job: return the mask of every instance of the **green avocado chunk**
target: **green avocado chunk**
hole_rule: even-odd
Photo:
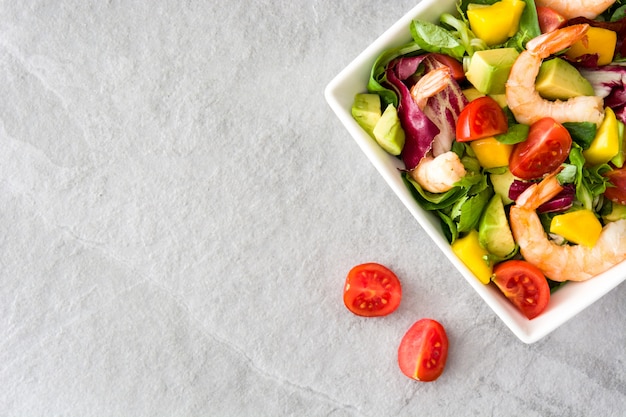
[[[354,101],[351,110],[352,116],[363,129],[371,136],[373,136],[373,130],[381,117],[381,101],[378,94],[360,93],[355,95]]]
[[[504,259],[511,255],[516,251],[517,247],[510,228],[502,200],[501,196],[496,193],[489,202],[479,222],[479,243],[490,253]]]
[[[590,82],[583,77],[576,68],[561,58],[555,58],[543,62],[541,66],[535,82],[536,89],[543,98],[551,100],[566,100],[573,97],[580,96],[590,96],[594,95],[594,90]]]
[[[466,75],[467,80],[480,92],[484,94],[505,94],[505,84],[509,76],[510,71],[519,54],[515,48],[499,48],[479,51],[476,51],[471,58]]]
[[[515,179],[515,176],[507,169],[505,172],[497,174],[490,174],[490,179],[494,188],[494,191],[501,196],[503,203],[506,205],[513,203],[513,200],[509,198],[509,189],[511,185]]]
[[[399,155],[404,147],[405,141],[405,133],[403,129],[395,107],[391,104],[389,104],[383,113],[373,130],[373,134],[375,139],[384,150],[393,155]]]

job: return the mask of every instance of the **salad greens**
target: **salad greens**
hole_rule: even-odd
[[[490,6],[502,0],[458,0],[456,14],[443,13],[437,24],[419,20],[412,21],[409,27],[412,39],[404,45],[384,51],[375,61],[371,69],[367,91],[380,97],[382,109],[393,104],[405,134],[405,145],[400,155],[406,168],[400,175],[414,198],[423,208],[434,213],[440,219],[443,233],[451,244],[472,231],[479,229],[485,208],[495,195],[502,192],[502,178],[512,177],[506,186],[509,204],[536,180],[523,180],[513,177],[507,166],[483,167],[471,142],[456,141],[456,127],[459,116],[470,101],[463,91],[472,87],[464,77],[453,77],[445,89],[429,98],[426,107],[419,107],[411,89],[425,74],[443,65],[453,68],[457,64],[465,73],[469,61],[476,52],[492,49],[513,48],[521,53],[528,41],[541,34],[535,0],[525,0],[525,7],[521,13],[517,32],[501,44],[489,46],[472,31],[467,15],[469,4]],[[548,231],[551,219],[560,213],[584,209],[593,211],[598,218],[612,211],[613,203],[603,196],[607,188],[612,186],[605,174],[615,168],[607,162],[591,166],[585,159],[585,152],[590,149],[600,130],[594,122],[567,122],[562,124],[572,138],[568,156],[561,165],[557,178],[564,190],[536,211]],[[621,42],[626,35],[626,0],[618,1],[590,25],[608,28],[618,33],[614,63],[600,67],[594,64],[594,58],[589,56],[572,63],[591,84],[596,95],[603,98],[605,105],[613,109],[618,120],[622,143],[626,111],[626,43]],[[412,175],[412,170],[435,149],[455,152],[466,173],[449,190],[442,192],[432,192],[424,189]],[[527,140],[531,127],[518,122],[506,105],[502,104],[508,124],[506,132],[494,136],[496,143],[512,147]],[[517,242],[515,249],[503,258],[490,254],[484,257],[489,264],[521,256]],[[565,23],[572,24],[590,19],[576,18]],[[560,286],[551,282],[552,289]]]

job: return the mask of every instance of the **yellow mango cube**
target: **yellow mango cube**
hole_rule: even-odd
[[[561,236],[573,243],[584,245],[589,247],[593,247],[597,241],[602,231],[602,226],[599,220],[591,210],[584,209],[567,213],[553,217],[550,226],[550,232]]]
[[[607,29],[595,27],[590,27],[586,34],[586,46],[584,39],[573,44],[566,53],[567,56],[573,59],[586,54],[598,54],[598,65],[605,65],[611,63],[613,59],[617,38],[616,32]]]
[[[596,133],[596,135],[589,148],[583,151],[583,155],[586,161],[589,165],[596,165],[608,162],[620,151],[620,139],[618,122],[615,114],[611,108],[607,107],[605,110],[605,116],[601,124]]]
[[[467,14],[471,29],[477,37],[483,40],[488,46],[492,46],[504,43],[508,38],[512,36],[518,31],[520,19],[525,6],[525,2],[521,0],[502,0],[490,5],[471,3],[468,5]]]
[[[489,284],[493,270],[493,266],[484,258],[490,253],[480,245],[478,232],[476,230],[472,230],[465,236],[454,241],[451,246],[452,250],[457,256],[479,280],[482,284]]]
[[[483,168],[487,169],[505,166],[508,166],[509,162],[509,158],[513,149],[513,145],[503,144],[493,137],[475,140],[470,142],[470,147],[474,152],[480,164]]]

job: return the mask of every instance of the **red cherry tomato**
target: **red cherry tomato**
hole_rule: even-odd
[[[544,175],[552,172],[564,162],[569,154],[572,142],[571,136],[565,127],[551,118],[542,118],[531,125],[529,131],[528,136],[526,140],[515,145],[511,154],[509,161],[509,168],[511,173],[519,178],[528,180],[540,178]]]
[[[542,6],[537,6],[536,8],[540,29],[542,33],[546,33],[551,32],[561,27],[566,22],[566,18],[562,15],[553,9],[548,7]]]
[[[626,165],[623,168],[611,170],[604,174],[608,179],[613,186],[607,186],[606,190],[604,194],[608,199],[619,204],[626,205]]]
[[[494,276],[492,280],[502,292],[528,319],[532,319],[544,311],[550,299],[550,289],[547,281],[541,270],[526,261],[520,260],[510,260],[496,265],[493,272]]]
[[[345,306],[356,315],[368,317],[385,316],[396,310],[400,303],[402,295],[401,285],[399,280],[393,272],[384,266],[376,263],[366,263],[353,267],[348,273],[345,284],[343,297]]]
[[[489,96],[484,96],[473,100],[462,110],[457,121],[456,132],[456,140],[460,142],[465,142],[488,137],[504,133],[508,130],[508,124],[506,116],[497,102]]]
[[[413,324],[402,338],[398,351],[398,363],[402,373],[412,379],[426,382],[435,380],[441,375],[444,369],[448,352],[448,340],[444,327],[438,322],[431,319],[421,319]]]
[[[455,59],[447,55],[439,53],[431,53],[431,55],[441,63],[449,67],[450,69],[450,75],[457,81],[461,81],[465,79],[465,74],[462,63]]]

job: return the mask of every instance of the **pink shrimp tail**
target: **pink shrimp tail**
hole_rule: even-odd
[[[534,55],[538,56],[542,58],[546,58],[551,55],[567,48],[577,41],[584,38],[590,26],[587,24],[579,24],[577,25],[568,26],[555,31],[543,34],[528,41],[526,47],[527,51]]]
[[[557,171],[545,177],[540,183],[532,185],[523,192],[518,198],[516,202],[516,205],[526,210],[535,210],[544,203],[548,201],[560,193],[563,189],[556,178],[558,171]]]

